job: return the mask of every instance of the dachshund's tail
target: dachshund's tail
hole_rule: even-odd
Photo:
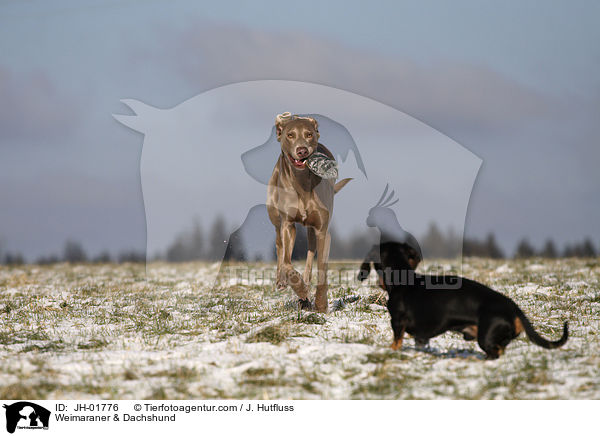
[[[556,341],[549,341],[538,334],[529,320],[523,312],[519,309],[515,320],[515,324],[519,324],[519,322],[530,340],[537,345],[547,349],[552,349],[557,348],[565,344],[568,338],[568,322],[564,322],[562,337]],[[517,332],[520,332],[518,325],[516,325]]]

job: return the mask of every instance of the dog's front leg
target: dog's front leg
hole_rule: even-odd
[[[281,234],[281,226],[276,227],[276,251],[277,259],[276,282],[276,290],[282,290],[286,287],[287,283],[286,284],[285,278],[282,273],[282,268],[284,256],[283,253],[283,246]]]
[[[391,324],[394,336],[394,340],[391,346],[392,350],[397,350],[401,349],[406,328],[406,321],[405,314],[398,310],[398,305],[399,301],[393,296],[395,295],[390,295],[390,297],[388,300],[388,310],[391,316]]]
[[[327,297],[328,289],[327,272],[329,252],[331,237],[326,228],[324,230],[317,232],[317,263],[318,269],[317,288],[315,300],[315,306],[317,311],[324,313],[328,312],[328,302]]]
[[[308,247],[306,263],[303,278],[304,282],[309,287],[312,279],[312,267],[316,249],[317,245],[317,241],[315,229],[309,226],[306,228],[307,234],[307,243]]]
[[[289,221],[285,221],[282,223],[281,234],[282,249],[283,257],[281,271],[285,283],[289,284],[301,300],[308,300],[308,287],[304,282],[301,276],[292,266],[291,257],[295,241],[296,233],[295,224]]]
[[[394,335],[394,340],[391,346],[392,350],[397,350],[401,349],[403,341],[403,337],[405,332],[405,328],[404,324],[399,323],[395,324],[392,320],[392,327]]]

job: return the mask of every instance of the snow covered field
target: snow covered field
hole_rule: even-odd
[[[523,335],[510,344],[505,355],[495,361],[485,361],[476,343],[464,341],[458,334],[447,333],[431,340],[428,351],[415,350],[413,339],[406,339],[402,350],[396,353],[389,348],[392,337],[383,291],[351,281],[331,285],[329,315],[297,311],[291,290],[274,291],[269,280],[227,280],[224,286],[213,289],[213,278],[219,265],[202,263],[174,264],[158,263],[148,265],[148,274],[142,265],[72,265],[0,267],[0,398],[59,399],[91,398],[134,399],[244,398],[256,399],[600,399],[600,265],[597,259],[497,261],[473,258],[464,260],[462,273],[507,294],[520,305],[540,333],[551,340],[560,337],[563,320],[568,320],[571,335],[565,347],[550,351],[535,346]],[[333,263],[330,269],[354,275],[358,263]],[[254,265],[255,271],[272,273],[273,265]],[[447,269],[457,269],[458,262],[448,262]]]

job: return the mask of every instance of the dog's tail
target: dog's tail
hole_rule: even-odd
[[[334,187],[334,193],[338,193],[346,184],[352,180],[352,178],[345,178],[347,179],[343,179],[335,184]]]
[[[549,341],[544,338],[537,333],[529,320],[523,312],[518,308],[516,323],[520,322],[522,325],[525,332],[530,340],[537,345],[547,349],[552,349],[557,348],[565,344],[568,338],[568,322],[564,323],[562,336],[559,340],[555,341]]]

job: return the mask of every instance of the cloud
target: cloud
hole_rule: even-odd
[[[23,139],[27,140],[52,139],[63,136],[68,133],[78,125],[78,103],[70,96],[61,94],[50,78],[45,74],[39,71],[25,74],[16,74],[0,64],[0,140],[16,140]]]
[[[465,126],[485,131],[520,127],[533,120],[545,118],[552,114],[552,105],[548,98],[483,65],[474,65],[448,60],[426,65],[404,58],[358,50],[333,41],[311,36],[288,33],[274,33],[234,26],[198,25],[174,36],[171,40],[165,41],[166,51],[156,54],[176,66],[183,77],[192,84],[202,84],[205,89],[240,81],[270,79],[307,81],[340,88],[372,98],[406,112],[443,131]]]
[[[541,240],[553,233],[572,238],[574,233],[598,233],[593,218],[581,224],[567,208],[556,211],[556,204],[571,203],[571,210],[581,203],[571,201],[583,191],[598,190],[600,175],[595,168],[600,149],[596,148],[600,134],[594,120],[598,116],[597,91],[586,96],[561,94],[543,86],[532,88],[484,64],[471,64],[449,56],[425,63],[406,57],[374,50],[366,51],[346,44],[305,32],[270,32],[245,27],[198,22],[186,30],[165,32],[160,43],[135,54],[148,63],[163,67],[193,90],[190,96],[219,86],[242,81],[270,79],[305,81],[339,88],[371,98],[405,112],[450,137],[483,158],[484,164],[477,181],[470,212],[469,224],[479,235],[496,228],[505,241],[527,233]],[[600,207],[585,202],[594,218],[600,213]],[[503,216],[508,209],[515,218],[509,223]],[[542,230],[539,222],[549,222]],[[499,212],[491,217],[489,210]],[[355,108],[357,115],[363,108]],[[409,40],[397,44],[410,44]]]

